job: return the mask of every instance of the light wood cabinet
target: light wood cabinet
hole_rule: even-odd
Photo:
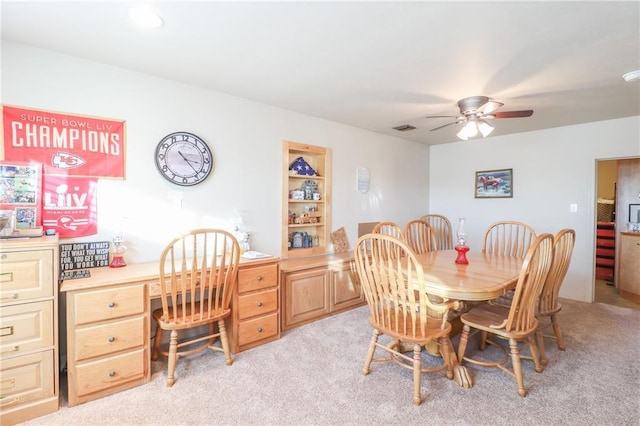
[[[331,151],[327,148],[285,141],[283,147],[282,242],[282,258],[310,256],[327,253],[330,244],[331,202]],[[305,169],[298,171],[295,166],[291,171],[292,165],[300,158],[318,174],[308,176]],[[310,188],[305,194],[304,188]]]
[[[232,332],[230,337],[231,345],[231,350],[234,354],[278,339],[280,335],[279,320],[279,295],[278,274],[279,258],[269,258],[264,260],[254,261],[248,264],[241,265],[238,274],[237,290],[234,294],[232,301]]]
[[[149,301],[146,282],[124,282],[120,284],[66,291],[67,310],[68,404],[72,406],[148,382],[150,378],[149,345]]]
[[[287,330],[364,304],[364,298],[359,289],[351,278],[351,271],[352,253],[343,253],[282,260],[281,264],[282,316],[282,331]]]
[[[620,240],[618,281],[618,288],[621,296],[640,304],[640,233],[622,232]]]
[[[6,425],[19,423],[59,410],[58,343],[58,280],[59,250],[57,237],[40,237],[27,239],[3,240],[0,245],[0,423]]]

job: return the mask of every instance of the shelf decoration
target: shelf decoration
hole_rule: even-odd
[[[349,242],[344,227],[342,227],[332,233],[331,234],[331,239],[335,249],[335,253],[340,253],[349,251]]]
[[[319,176],[317,172],[305,161],[303,157],[299,157],[289,166],[289,172],[291,175],[314,176]]]

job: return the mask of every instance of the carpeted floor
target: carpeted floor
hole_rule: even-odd
[[[226,366],[220,353],[206,352],[178,361],[176,384],[171,388],[166,388],[166,360],[152,363],[153,378],[149,384],[70,408],[63,399],[59,412],[31,420],[29,425],[318,425],[411,424],[498,425],[639,425],[640,410],[640,311],[597,303],[591,304],[564,299],[560,318],[568,350],[561,352],[550,339],[547,343],[548,366],[542,374],[536,373],[531,362],[524,361],[525,384],[530,392],[526,399],[518,396],[514,379],[499,370],[469,366],[475,385],[470,389],[461,388],[446,378],[443,372],[425,375],[422,382],[422,406],[412,405],[412,373],[392,363],[374,363],[371,374],[364,376],[361,371],[371,333],[367,322],[368,310],[363,307],[292,330],[275,342],[238,354],[232,366]],[[434,360],[425,354],[425,361]]]

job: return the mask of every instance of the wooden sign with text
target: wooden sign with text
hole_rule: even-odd
[[[72,270],[109,266],[109,241],[100,241],[98,242],[74,243],[60,244],[60,269],[61,273]]]

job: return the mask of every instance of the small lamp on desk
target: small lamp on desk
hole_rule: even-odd
[[[467,233],[465,223],[465,218],[459,218],[458,229],[457,227],[458,244],[454,247],[458,254],[456,259],[454,263],[461,264],[469,264],[466,254],[470,249],[467,245]]]
[[[111,249],[112,260],[109,266],[112,268],[117,268],[126,266],[123,256],[127,249],[123,244],[124,240],[122,233],[117,233],[113,240],[112,239],[113,245]]]

